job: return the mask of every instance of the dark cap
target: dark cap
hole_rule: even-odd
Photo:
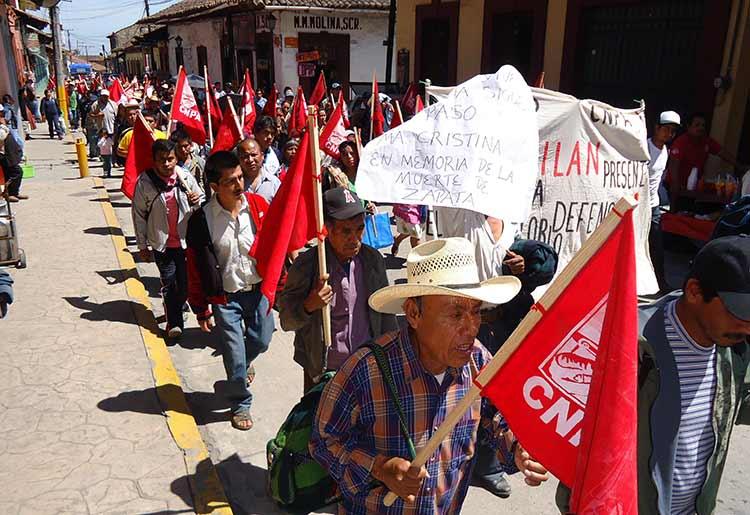
[[[703,286],[715,291],[729,312],[737,318],[746,321],[750,321],[750,237],[738,236],[729,236],[716,239],[706,244],[696,256],[688,277],[697,279]]]
[[[324,201],[326,216],[336,220],[347,220],[361,214],[365,214],[365,210],[361,201],[356,194],[345,188],[338,187],[328,190],[324,195]]]

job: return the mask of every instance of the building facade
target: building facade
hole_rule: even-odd
[[[649,121],[664,109],[673,109],[685,116],[695,111],[707,113],[712,136],[746,161],[750,161],[750,150],[746,144],[750,138],[750,111],[747,100],[750,89],[750,33],[748,21],[749,4],[741,0],[465,0],[449,2],[438,0],[399,0],[396,44],[400,52],[400,69],[409,80],[430,80],[437,85],[457,84],[477,74],[494,72],[505,63],[514,64],[531,84],[544,72],[545,87],[585,98],[593,98],[622,108],[633,107],[635,99],[645,99]]]

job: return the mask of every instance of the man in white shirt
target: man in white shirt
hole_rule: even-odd
[[[673,111],[665,111],[660,114],[659,121],[655,124],[652,136],[647,142],[650,155],[649,168],[649,200],[652,213],[652,221],[649,236],[649,243],[651,259],[661,293],[670,290],[665,278],[663,242],[663,237],[660,226],[661,210],[660,206],[659,191],[662,181],[663,174],[667,165],[669,154],[666,144],[673,139],[676,131],[680,124],[680,115]]]
[[[281,185],[281,182],[277,176],[265,170],[263,166],[264,157],[260,146],[256,140],[252,138],[247,138],[237,145],[237,153],[242,171],[245,184],[245,191],[257,194],[261,196],[270,204]]]
[[[206,163],[206,178],[213,193],[211,199],[190,218],[187,237],[188,287],[189,301],[203,331],[210,332],[215,325],[222,343],[221,349],[228,381],[227,396],[232,406],[231,426],[239,430],[250,430],[253,424],[250,412],[252,397],[249,387],[255,376],[253,360],[267,350],[275,327],[266,297],[259,291],[262,279],[257,270],[255,261],[249,253],[268,207],[262,196],[245,192],[243,175],[238,158],[232,152],[220,151],[211,155]]]

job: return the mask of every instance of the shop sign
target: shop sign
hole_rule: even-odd
[[[298,76],[301,78],[313,78],[315,75],[316,64],[312,63],[298,63]]]
[[[284,46],[287,48],[298,48],[298,38],[296,37],[285,37],[284,40]]]
[[[293,29],[313,29],[330,31],[331,30],[345,31],[349,32],[362,30],[362,25],[361,21],[358,17],[350,16],[333,16],[311,15],[297,15],[293,17]]]
[[[296,57],[296,62],[301,63],[314,62],[320,60],[320,53],[317,51],[311,51],[309,52],[299,52]]]

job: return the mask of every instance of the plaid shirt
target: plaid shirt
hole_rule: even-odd
[[[377,455],[410,458],[406,441],[400,432],[397,412],[371,350],[363,347],[350,357],[324,389],[313,427],[310,450],[314,458],[325,467],[338,483],[343,499],[338,512],[352,514],[380,513],[395,514],[452,514],[460,511],[469,485],[478,429],[502,451],[500,460],[512,463],[503,438],[488,438],[487,427],[497,436],[508,427],[487,400],[478,399],[446,438],[426,465],[429,477],[425,479],[415,503],[408,504],[399,498],[389,510],[382,503],[387,490],[381,485],[370,490],[371,470]],[[376,342],[384,347],[415,448],[423,448],[446,416],[467,393],[473,384],[470,363],[459,369],[448,368],[442,384],[423,368],[410,341],[407,328],[379,337]],[[487,350],[476,341],[473,352],[474,361],[480,370],[491,358]],[[511,465],[506,471],[516,472],[515,466]]]

